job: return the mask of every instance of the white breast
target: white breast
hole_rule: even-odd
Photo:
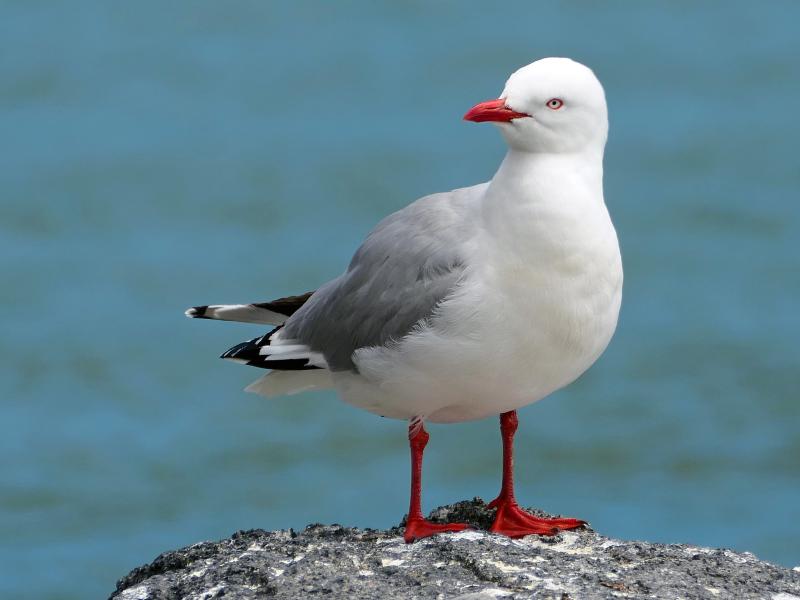
[[[536,400],[571,382],[592,365],[608,344],[615,330],[621,301],[622,272],[620,254],[613,227],[604,209],[604,223],[574,224],[560,232],[558,242],[549,248],[537,243],[536,256],[529,264],[513,263],[506,267],[492,269],[491,284],[500,302],[489,301],[504,315],[496,324],[496,342],[504,341],[503,358],[509,373],[514,372],[514,387],[507,392],[519,401]]]
[[[580,179],[567,169],[560,185],[547,190],[528,185],[523,177],[507,177],[489,188],[484,199],[483,223],[478,238],[464,245],[470,252],[466,277],[454,294],[440,305],[435,316],[416,331],[389,347],[362,349],[355,354],[361,376],[339,375],[336,380],[343,399],[378,414],[400,418],[422,416],[433,422],[452,422],[488,417],[532,403],[573,381],[596,361],[609,342],[615,329],[621,301],[622,269],[616,234],[602,199],[601,175]],[[547,165],[549,174],[558,173],[558,166]]]
[[[337,385],[346,401],[385,416],[404,418],[421,415],[434,422],[451,422],[482,418],[530,404],[573,381],[596,361],[610,340],[616,326],[621,296],[622,273],[619,251],[613,228],[608,220],[606,235],[594,239],[586,238],[569,253],[549,256],[544,263],[505,262],[504,267],[489,257],[476,266],[457,293],[445,302],[431,323],[391,347],[358,351],[359,377],[339,375]]]

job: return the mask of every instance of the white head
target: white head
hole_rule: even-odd
[[[603,88],[593,72],[586,66],[567,58],[544,58],[521,68],[510,76],[499,99],[478,104],[465,115],[464,119],[478,122],[491,121],[498,125],[509,146],[517,151],[542,153],[567,153],[589,151],[602,152],[607,138],[608,126],[607,109]]]

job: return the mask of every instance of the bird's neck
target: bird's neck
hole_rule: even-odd
[[[609,219],[603,200],[602,181],[603,177],[602,152],[558,154],[528,153],[510,149],[486,191],[482,208],[484,224],[496,239],[502,239],[522,252],[524,248],[533,251],[541,249],[526,247],[545,243],[566,235],[572,237],[598,220]]]
[[[497,200],[507,199],[514,202],[533,202],[552,201],[561,194],[559,190],[586,195],[602,200],[603,157],[602,152],[564,153],[551,154],[522,152],[515,150],[509,150],[491,183],[492,192]]]

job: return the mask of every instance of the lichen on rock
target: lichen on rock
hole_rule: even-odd
[[[386,531],[364,530],[333,525],[310,525],[303,531],[241,531],[222,541],[201,543],[160,555],[150,564],[139,567],[120,580],[111,599],[122,600],[302,598],[317,596],[354,599],[435,599],[481,600],[499,598],[573,599],[616,598],[751,599],[800,600],[800,572],[761,561],[751,554],[679,544],[668,545],[610,539],[586,528],[549,537],[531,536],[516,540],[486,532],[493,514],[479,498],[435,509],[429,517],[435,521],[463,521],[472,524],[473,530],[440,535],[408,545],[403,542],[401,526]]]

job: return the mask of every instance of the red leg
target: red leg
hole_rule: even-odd
[[[501,431],[503,443],[503,474],[501,491],[498,497],[489,504],[489,508],[497,508],[496,517],[490,529],[492,532],[499,533],[515,538],[531,534],[552,535],[561,530],[572,529],[585,525],[585,521],[568,518],[561,518],[549,519],[537,517],[520,508],[514,496],[513,477],[513,439],[518,426],[518,421],[516,410],[500,414]]]
[[[404,535],[404,541],[408,543],[439,533],[460,531],[466,529],[467,525],[463,523],[437,524],[424,519],[421,509],[421,482],[423,453],[429,439],[429,435],[425,430],[421,421],[412,421],[409,425],[409,439],[411,451],[411,492],[409,512]]]

